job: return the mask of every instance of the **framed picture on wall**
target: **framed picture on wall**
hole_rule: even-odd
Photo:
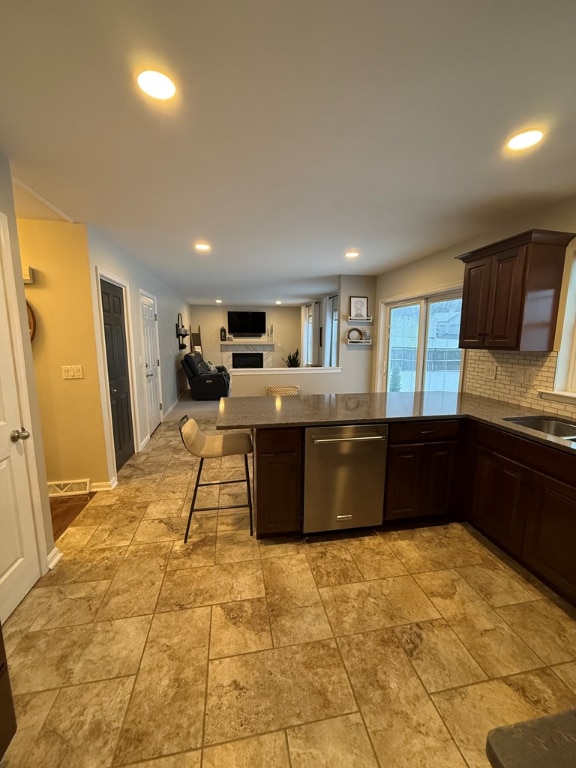
[[[350,317],[357,319],[368,318],[368,298],[364,297],[350,296]]]

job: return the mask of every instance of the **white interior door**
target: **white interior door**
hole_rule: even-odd
[[[161,422],[161,410],[159,364],[159,349],[158,344],[156,300],[148,295],[140,295],[144,345],[144,365],[146,382],[149,434],[152,434]]]
[[[0,345],[2,364],[0,368],[0,621],[4,621],[32,587],[41,574],[26,453],[27,425],[22,422],[16,370],[16,363],[22,351],[16,340],[16,329],[10,327],[10,315],[13,319],[15,314],[8,311],[7,300],[10,288],[10,275],[12,271],[12,258],[10,252],[6,217],[0,213]]]

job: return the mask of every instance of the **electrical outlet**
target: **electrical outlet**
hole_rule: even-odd
[[[83,369],[82,365],[66,365],[62,367],[62,379],[83,379]]]
[[[495,380],[497,377],[497,367],[495,363],[490,363],[485,366],[485,375],[488,380]]]
[[[511,378],[513,383],[518,384],[525,384],[525,372],[524,368],[515,368],[512,370],[512,374]]]

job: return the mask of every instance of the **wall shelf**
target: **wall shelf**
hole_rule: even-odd
[[[369,346],[372,344],[372,340],[347,340],[347,344],[350,345],[360,345]]]
[[[372,316],[362,317],[363,318],[354,317],[350,317],[350,315],[347,319],[348,322],[359,323],[364,323],[366,324],[374,322]]]

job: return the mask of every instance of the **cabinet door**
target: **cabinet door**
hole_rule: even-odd
[[[538,473],[534,473],[535,487],[529,510],[522,552],[523,560],[562,594],[572,601],[576,601],[576,488]]]
[[[419,516],[420,502],[420,470],[422,453],[420,444],[413,445],[389,446],[388,457],[386,488],[386,495],[384,519],[390,520],[415,517]]]
[[[472,521],[479,529],[512,554],[519,555],[521,550],[525,515],[524,504],[525,498],[524,487],[531,474],[528,468],[489,450],[479,448],[477,452],[475,470],[473,493]]]
[[[487,330],[486,325],[489,300],[489,289],[492,258],[488,256],[470,262],[465,265],[459,345],[462,348],[483,348]]]
[[[524,277],[526,254],[526,247],[522,246],[493,255],[490,280],[490,293],[488,306],[487,327],[488,334],[485,338],[485,346],[496,348],[518,348],[520,339],[524,286]]]
[[[301,456],[299,452],[283,452],[281,453],[262,453],[256,456],[257,465],[256,478],[256,532],[257,536],[299,531],[301,526]]]
[[[433,443],[422,446],[421,452],[422,458],[421,466],[422,468],[421,483],[420,515],[427,516],[447,515],[452,514],[456,495],[455,481],[457,454],[456,448],[457,444],[452,442]]]

